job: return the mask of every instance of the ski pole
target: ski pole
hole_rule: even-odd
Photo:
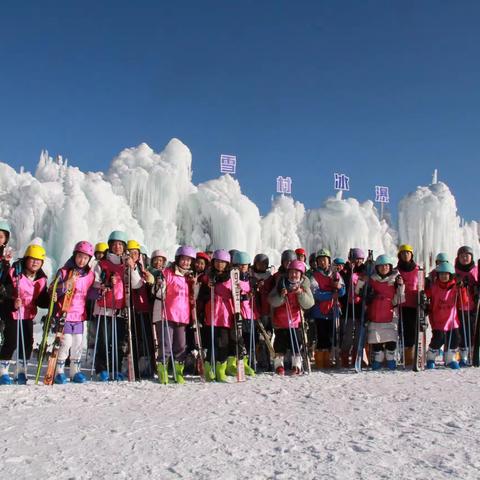
[[[214,344],[215,342],[214,319],[214,288],[212,285],[210,288],[210,292],[211,326],[211,366],[213,374],[216,376],[215,353],[215,348]]]
[[[293,355],[295,355],[295,346],[297,349],[298,355],[301,355],[300,350],[300,348],[296,332],[293,326],[293,321],[289,302],[288,297],[285,297],[286,303],[287,315],[288,319],[290,336],[291,340],[292,348]]]
[[[168,321],[166,318],[165,299],[164,295],[163,297],[162,295],[162,301],[163,307],[162,309],[164,324],[167,334],[167,339],[169,347],[170,352],[170,356],[172,368],[173,375],[175,382],[177,381],[175,365],[172,341],[169,328]],[[164,369],[167,369],[166,365]]]
[[[16,373],[16,377],[18,380],[19,368],[19,350],[20,344],[19,346],[20,338],[20,320],[21,319],[17,318],[17,332],[16,351],[16,365],[15,369]]]
[[[92,381],[95,368],[95,362],[97,349],[99,332],[100,328],[100,315],[99,315],[96,320],[97,325],[95,337],[94,348],[93,354],[92,361],[90,376],[90,381],[91,379]]]
[[[23,361],[23,365],[25,377],[27,377],[27,362],[25,348],[24,330],[23,325],[23,320],[21,317],[20,322],[20,331],[22,347]]]
[[[108,349],[109,341],[109,334],[107,326],[107,317],[105,312],[104,321],[105,342],[105,352],[107,371],[109,378],[110,376],[109,355],[109,347]],[[113,349],[113,344],[112,347]]]

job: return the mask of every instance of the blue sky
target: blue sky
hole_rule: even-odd
[[[219,154],[228,153],[238,155],[238,176],[243,190],[259,207],[262,213],[268,212],[277,174],[293,177],[293,196],[312,209],[333,191],[333,173],[338,170],[351,176],[351,195],[361,200],[372,198],[375,184],[390,185],[393,208],[401,197],[420,184],[428,183],[435,166],[456,195],[460,212],[466,219],[478,219],[480,135],[480,1],[299,1],[194,1],[172,2],[155,1],[7,2],[0,3],[0,161],[34,170],[41,149],[68,157],[71,163],[83,169],[105,170],[119,150],[145,141],[159,152],[172,136],[179,138],[192,149],[195,184],[218,176]]]

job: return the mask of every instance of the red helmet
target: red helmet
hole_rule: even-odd
[[[307,256],[306,251],[302,248],[297,248],[295,251],[296,254],[299,255],[304,255],[306,259]]]
[[[206,261],[206,263],[209,263],[210,261],[210,257],[204,252],[197,252],[196,257],[196,259],[202,259]]]

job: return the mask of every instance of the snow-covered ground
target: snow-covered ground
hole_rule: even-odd
[[[344,371],[293,378],[263,374],[242,384],[202,384],[196,378],[183,386],[161,386],[152,382],[53,386],[8,386],[0,388],[0,462],[2,479],[38,478],[77,479],[89,478],[224,479],[311,479],[315,478],[348,479],[478,479],[480,475],[480,370],[471,368],[457,372],[443,369],[416,374],[405,371],[356,374]]]

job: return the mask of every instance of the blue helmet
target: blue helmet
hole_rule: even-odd
[[[445,262],[449,262],[447,253],[441,252],[437,254],[435,261],[439,263]]]
[[[0,230],[4,231],[9,234],[11,233],[11,228],[9,224],[6,220],[0,220]]]
[[[435,269],[437,273],[448,273],[452,275],[456,274],[455,273],[455,271],[454,266],[447,261],[439,264]]]
[[[386,265],[391,265],[393,269],[394,262],[393,259],[389,256],[385,254],[382,254],[377,257],[375,261],[375,266]]]
[[[235,251],[233,254],[232,259],[232,263],[238,265],[248,265],[252,262],[251,261],[250,255],[246,252],[240,251]]]
[[[338,257],[334,259],[333,262],[336,265],[344,265],[346,263],[344,259],[340,257]]]
[[[128,237],[126,233],[122,231],[121,231],[116,230],[111,232],[108,239],[108,243],[115,241],[120,241],[124,243],[126,245],[128,241]]]

